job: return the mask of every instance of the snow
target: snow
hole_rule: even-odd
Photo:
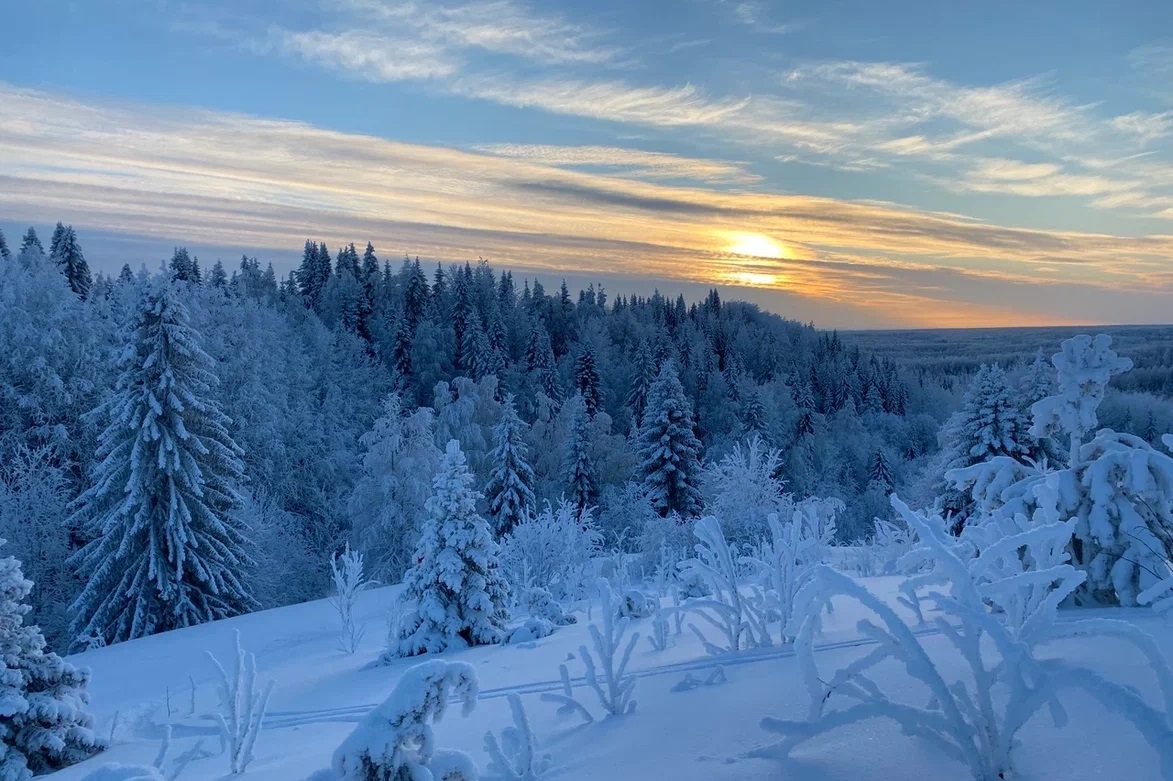
[[[639,709],[632,715],[585,724],[557,718],[555,705],[540,701],[539,693],[561,691],[557,666],[565,661],[577,673],[582,665],[566,657],[591,641],[584,612],[578,622],[530,644],[475,648],[442,654],[438,659],[467,662],[476,670],[480,691],[477,707],[466,719],[452,715],[435,725],[437,745],[467,752],[486,774],[490,759],[483,746],[485,732],[499,732],[513,723],[508,694],[520,695],[541,750],[553,758],[545,777],[561,781],[674,779],[704,781],[822,781],[863,778],[873,781],[965,778],[965,768],[883,721],[855,725],[806,744],[785,761],[749,759],[747,753],[774,740],[757,725],[762,716],[799,720],[808,714],[802,675],[792,649],[778,647],[710,658],[691,634],[678,635],[664,652],[640,642],[633,651],[627,672],[639,680]],[[101,756],[53,775],[54,781],[75,781],[109,763],[149,766],[157,754],[164,722],[174,723],[174,757],[188,751],[201,737],[214,755],[193,760],[181,776],[184,781],[222,780],[228,772],[228,759],[216,752],[214,722],[199,715],[214,713],[216,672],[204,652],[231,659],[237,630],[243,646],[256,654],[258,678],[276,682],[253,762],[242,777],[251,781],[298,781],[329,767],[332,755],[346,737],[419,659],[403,659],[382,667],[371,664],[383,648],[381,632],[369,632],[353,656],[337,649],[337,614],[324,600],[174,631],[73,656],[71,661],[92,669],[92,708],[103,735],[118,713],[114,746]],[[1085,694],[1062,695],[1071,725],[1057,731],[1043,718],[1029,722],[1020,730],[1019,778],[1040,781],[1128,778],[1132,781],[1162,780],[1156,755],[1137,731]],[[1053,657],[1084,666],[1145,693],[1148,703],[1154,682],[1141,653],[1115,638],[1062,639],[1052,646]],[[849,602],[836,600],[814,648],[821,667],[835,670],[860,657],[869,648],[854,629],[863,613]],[[1081,615],[1121,618],[1153,635],[1162,648],[1173,647],[1173,624],[1146,610],[1117,608],[1081,611]],[[381,626],[395,603],[400,587],[384,587],[359,594],[355,619],[372,627]],[[942,636],[924,635],[923,646],[946,676],[960,676],[965,670]],[[913,614],[896,604],[898,577],[865,578],[865,585],[909,621]],[[922,697],[900,668],[890,664],[872,672],[896,693]],[[720,666],[727,682],[676,689],[687,677],[705,682]],[[189,674],[195,679],[197,716],[188,716]],[[632,622],[633,629],[649,635],[652,618]],[[166,716],[169,690],[173,716]]]

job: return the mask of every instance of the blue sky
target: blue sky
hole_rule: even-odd
[[[211,2],[39,0],[0,8],[0,28],[15,31],[0,50],[0,222],[11,244],[26,224],[74,223],[99,269],[154,260],[176,242],[230,259],[244,249],[289,269],[304,238],[375,243],[388,257],[410,252],[434,260],[485,257],[519,270],[606,280],[612,290],[722,285],[784,314],[837,326],[935,325],[1169,321],[1173,303],[1173,8],[1167,3],[740,2],[736,0],[571,3],[512,0],[248,0]]]

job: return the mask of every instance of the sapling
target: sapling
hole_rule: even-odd
[[[504,781],[536,781],[549,767],[551,755],[541,753],[520,697],[517,693],[509,693],[508,698],[514,725],[503,729],[499,740],[491,731],[486,733],[484,743],[486,751],[490,757],[489,771]]]
[[[330,604],[337,611],[340,621],[340,650],[352,655],[356,650],[365,632],[364,628],[356,622],[354,611],[359,593],[374,586],[375,582],[364,577],[364,560],[361,552],[351,549],[348,544],[341,555],[336,553],[331,557],[330,566],[334,594],[330,599]]]
[[[230,773],[242,774],[254,757],[253,748],[261,728],[273,684],[270,680],[263,689],[257,689],[255,657],[252,653],[246,653],[240,643],[239,631],[234,633],[236,651],[235,668],[231,678],[213,654],[207,654],[219,673],[220,712],[215,715],[220,729],[222,748],[229,753]]]

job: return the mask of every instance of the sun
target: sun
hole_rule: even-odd
[[[756,233],[735,233],[728,235],[732,242],[727,248],[728,252],[739,255],[773,259],[783,259],[789,257],[787,247],[765,235]]]
[[[728,275],[729,281],[735,284],[753,287],[773,287],[781,281],[779,275],[758,272],[738,271]]]

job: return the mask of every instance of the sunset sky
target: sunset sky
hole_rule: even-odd
[[[96,270],[157,261],[177,242],[192,247],[204,262],[255,254],[285,272],[295,265],[304,239],[374,244],[384,258],[418,255],[425,261],[478,259],[548,280],[603,281],[610,291],[701,291],[710,284],[787,316],[831,327],[871,327],[1173,322],[1173,2],[944,2],[661,0],[411,2],[399,0],[41,0],[0,5],[0,224],[11,246],[30,223],[46,234],[58,218],[74,225]]]

